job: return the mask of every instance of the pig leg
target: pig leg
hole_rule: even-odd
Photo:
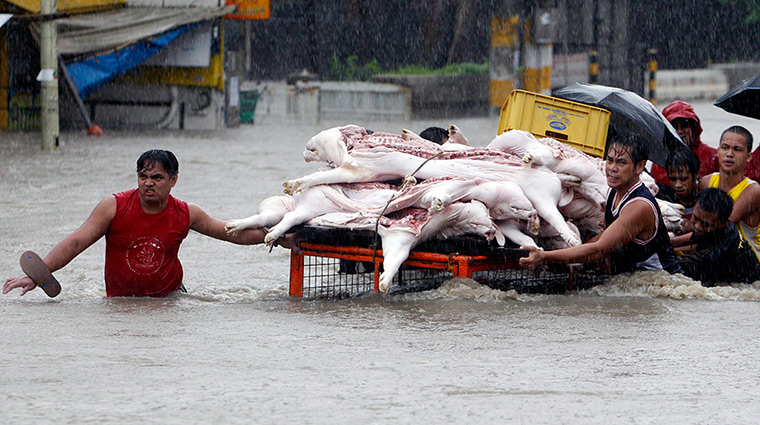
[[[524,233],[520,230],[521,224],[516,220],[501,220],[496,222],[497,226],[507,239],[519,246],[527,246],[538,247],[534,239]]]
[[[562,196],[562,189],[558,179],[551,180],[542,178],[537,174],[534,179],[522,181],[518,182],[524,190],[526,196],[531,201],[539,216],[556,230],[565,242],[572,246],[576,246],[581,244],[581,242],[567,224],[563,216],[558,210],[558,205]]]
[[[340,207],[332,200],[330,195],[333,191],[328,187],[324,187],[320,186],[304,191],[294,199],[294,209],[284,215],[277,225],[271,228],[265,237],[264,242],[268,245],[270,245],[294,226],[301,224],[323,214],[340,210]]]
[[[250,228],[257,228],[274,226],[281,221],[285,214],[293,209],[293,199],[289,196],[275,196],[264,199],[259,205],[258,213],[252,216],[242,219],[232,220],[225,223],[225,230],[229,235],[236,235],[239,231]]]
[[[412,173],[425,162],[425,159],[397,152],[368,152],[366,153],[357,153],[350,155],[350,160],[345,161],[336,168],[315,172],[295,180],[288,181],[283,184],[285,193],[292,194],[313,186],[324,184],[366,182],[399,178],[403,178]]]
[[[382,238],[383,256],[383,266],[384,270],[379,279],[379,291],[386,295],[394,277],[402,264],[408,257],[411,250],[415,245],[419,238],[411,232],[399,229],[401,230],[381,230],[380,233]]]

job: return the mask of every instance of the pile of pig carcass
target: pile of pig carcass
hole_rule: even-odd
[[[318,161],[328,164],[315,172],[284,184],[286,195],[267,198],[261,203],[257,214],[247,218],[228,222],[225,227],[231,234],[247,228],[269,227],[265,242],[271,244],[293,227],[302,224],[334,228],[377,231],[382,241],[384,268],[379,284],[380,290],[385,293],[402,263],[417,244],[432,238],[444,238],[465,234],[480,235],[503,246],[508,240],[517,245],[541,246],[545,250],[577,245],[603,230],[605,204],[608,191],[603,161],[553,139],[538,139],[528,132],[513,130],[497,136],[484,148],[471,146],[455,125],[449,128],[450,140],[440,146],[406,130],[400,135],[379,132],[369,133],[361,126],[348,125],[322,131],[307,142],[303,155],[307,162]],[[661,207],[669,224],[679,223],[682,212],[676,205],[662,203]],[[656,191],[656,186],[649,176],[646,185]],[[399,185],[387,183],[400,178],[403,183]]]

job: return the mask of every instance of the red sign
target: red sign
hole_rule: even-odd
[[[229,19],[248,20],[265,20],[270,18],[270,0],[226,0],[226,5],[230,6],[234,5],[238,8],[231,14],[224,16]]]

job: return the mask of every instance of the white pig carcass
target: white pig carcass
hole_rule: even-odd
[[[275,241],[293,227],[301,224],[321,215],[333,212],[368,214],[373,212],[377,215],[388,202],[396,194],[396,188],[388,184],[375,182],[352,184],[319,185],[297,193],[293,197],[293,209],[285,214],[279,222],[271,228],[265,237],[264,242],[269,245]]]
[[[405,177],[412,174],[421,179],[454,176],[470,179],[503,180],[517,183],[540,216],[560,233],[571,246],[580,244],[574,233],[568,226],[557,208],[573,199],[562,192],[562,183],[557,174],[545,169],[527,167],[515,156],[488,149],[479,148],[454,153],[441,151],[439,146],[431,142],[405,141],[399,136],[381,133],[364,136],[352,125],[321,132],[309,141],[304,155],[307,160],[326,160],[333,168],[316,172],[284,184],[286,193],[293,193],[313,185],[347,182],[378,181]],[[345,149],[340,148],[341,144],[345,145]]]
[[[566,174],[577,178],[576,184],[581,195],[594,201],[603,207],[609,189],[605,177],[604,162],[577,149],[549,138],[536,139],[530,132],[518,130],[511,130],[500,135],[493,139],[487,147],[493,149],[511,153],[523,158],[523,160],[534,165],[546,167],[558,174]]]

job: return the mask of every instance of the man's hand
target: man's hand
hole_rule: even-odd
[[[8,278],[5,283],[3,289],[3,294],[6,294],[15,288],[22,288],[21,296],[30,291],[34,289],[37,285],[32,279],[27,276],[21,276],[17,277]]]
[[[531,246],[521,246],[520,249],[529,251],[529,257],[522,257],[518,260],[521,267],[526,268],[532,270],[538,266],[543,260],[544,252],[535,247]]]

